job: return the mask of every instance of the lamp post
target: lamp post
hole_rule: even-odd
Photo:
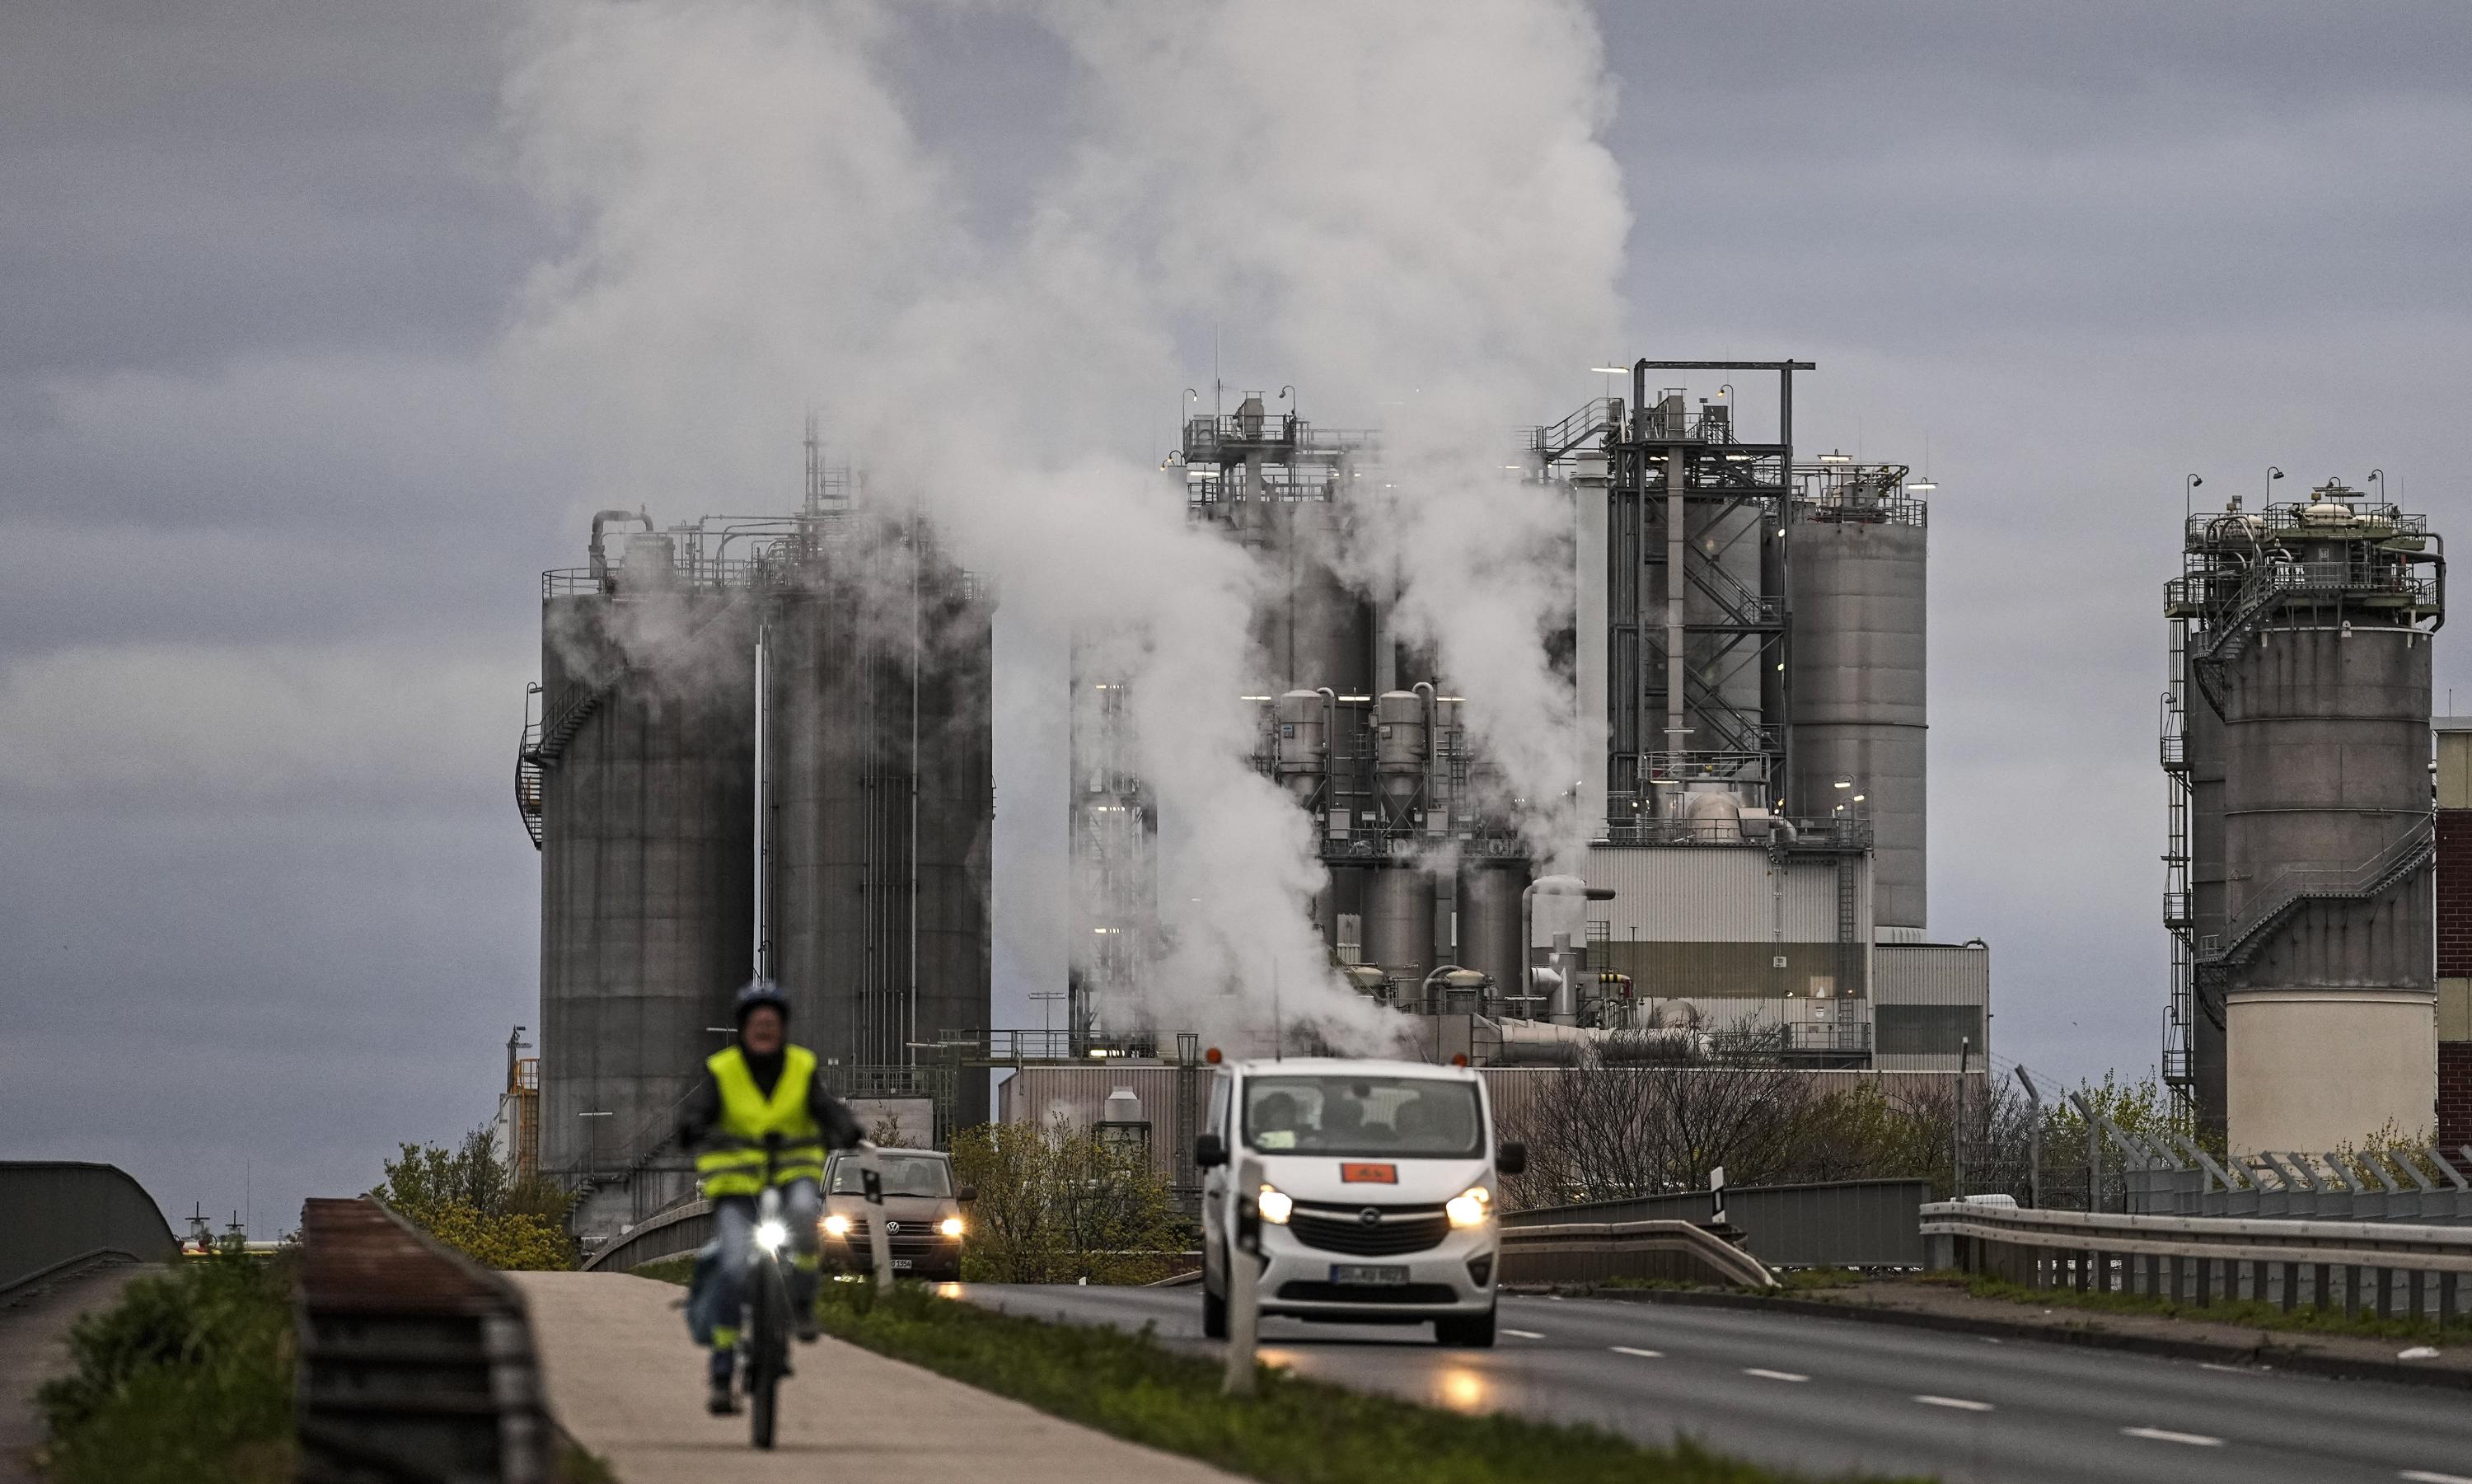
[[[2203,478],[2194,473],[2184,476],[2184,525],[2194,516],[2194,489],[2202,486]]]
[[[2277,467],[2270,466],[2268,472],[2268,489],[2266,497],[2268,504],[2271,502],[2273,482],[2285,477],[2284,472]]]
[[[2378,486],[2378,491],[2381,500],[2388,500],[2388,493],[2384,486],[2384,473],[2382,468],[2372,468],[2369,474],[2366,483]]]

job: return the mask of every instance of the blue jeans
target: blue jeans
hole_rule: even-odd
[[[737,1344],[749,1269],[755,1257],[754,1231],[758,1220],[758,1199],[746,1196],[725,1196],[714,1201],[715,1234],[720,1246],[713,1312],[723,1319],[712,1330],[716,1372],[720,1371]],[[782,1218],[790,1234],[788,1288],[794,1314],[813,1304],[818,1279],[821,1200],[816,1181],[801,1179],[780,1187]]]

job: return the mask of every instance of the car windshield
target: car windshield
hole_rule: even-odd
[[[1249,1077],[1245,1082],[1244,1136],[1250,1147],[1261,1152],[1331,1154],[1343,1156],[1468,1157],[1482,1152],[1482,1131],[1476,1089],[1469,1082],[1418,1077],[1280,1074]]]
[[[952,1192],[948,1162],[940,1159],[888,1154],[879,1157],[884,1171],[883,1191],[889,1195],[947,1198]],[[861,1162],[854,1159],[844,1158],[834,1161],[830,1177],[829,1193],[864,1195],[864,1187]]]

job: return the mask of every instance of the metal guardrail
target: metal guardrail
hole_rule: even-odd
[[[131,1176],[110,1164],[71,1161],[0,1161],[0,1294],[101,1260],[116,1257],[138,1261],[169,1261],[179,1253],[179,1242],[152,1196]]]
[[[1600,1282],[1618,1278],[1693,1281],[1719,1281],[1734,1286],[1764,1290],[1777,1287],[1775,1279],[1760,1260],[1708,1229],[1687,1220],[1637,1220],[1633,1221],[1569,1221],[1505,1228],[1501,1233],[1499,1282],[1509,1283]]]
[[[2341,1308],[2348,1317],[2371,1308],[2379,1318],[2411,1317],[2449,1324],[2461,1316],[2460,1279],[2472,1271],[2472,1231],[2457,1228],[2378,1223],[2163,1216],[2022,1209],[1961,1203],[1923,1205],[1920,1227],[1936,1266],[1993,1275],[2031,1288],[2151,1295],[2203,1305],[2246,1300],[2294,1307]]]
[[[523,1299],[505,1279],[438,1245],[374,1200],[357,1199],[307,1201],[302,1213],[303,1256],[297,1293],[298,1378],[296,1397],[301,1484],[362,1484],[380,1479],[542,1484],[549,1478],[559,1435],[547,1409]]]
[[[1743,1249],[1770,1267],[1923,1267],[1927,1257],[1914,1212],[1932,1194],[1931,1182],[1919,1179],[1883,1179],[1817,1184],[1732,1187],[1725,1192],[1726,1220],[1743,1233]],[[1591,1202],[1506,1212],[1501,1219],[1506,1232],[1574,1221],[1620,1222],[1656,1219],[1705,1220],[1713,1213],[1712,1196],[1707,1190]]]
[[[695,1252],[712,1238],[712,1207],[709,1201],[697,1199],[673,1208],[634,1226],[589,1257],[582,1265],[584,1271],[627,1272],[650,1262]]]

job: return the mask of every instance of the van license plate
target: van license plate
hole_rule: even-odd
[[[1378,1265],[1332,1264],[1330,1281],[1336,1284],[1387,1285],[1407,1283],[1410,1269],[1404,1265]]]
[[[913,1267],[913,1258],[891,1258],[891,1267],[895,1270],[906,1270]]]

